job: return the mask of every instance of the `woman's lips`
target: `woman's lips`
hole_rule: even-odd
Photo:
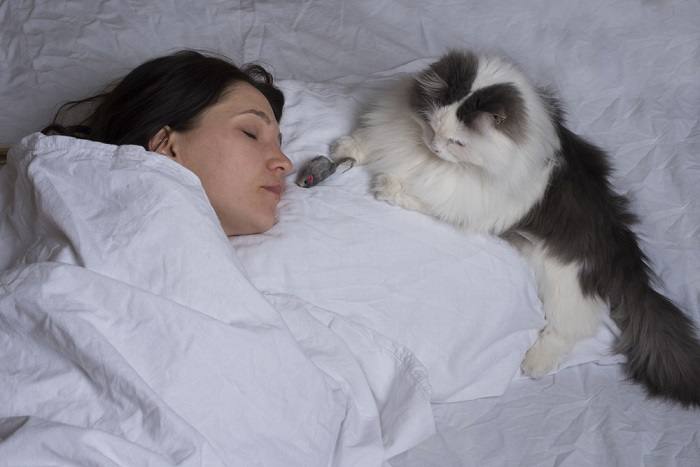
[[[263,190],[264,189],[273,193],[279,197],[281,197],[281,196],[283,189],[282,185],[273,185],[269,186],[263,186]]]

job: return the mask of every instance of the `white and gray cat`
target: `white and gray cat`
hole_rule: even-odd
[[[335,144],[333,158],[350,158],[368,167],[373,176],[371,188],[377,199],[425,213],[465,229],[499,235],[511,242],[528,260],[536,274],[547,323],[523,360],[522,369],[528,376],[539,377],[554,369],[576,342],[595,333],[607,308],[622,331],[616,349],[627,356],[626,370],[632,379],[644,384],[649,393],[678,401],[684,405],[700,405],[700,346],[693,323],[671,301],[651,288],[652,274],[630,226],[635,220],[626,199],[612,191],[609,181],[610,169],[605,152],[566,129],[558,101],[532,85],[515,65],[501,58],[477,55],[467,51],[452,51],[423,71],[405,80],[380,99],[362,118],[359,128]]]

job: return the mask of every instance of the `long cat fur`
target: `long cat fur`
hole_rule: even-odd
[[[393,90],[381,97],[363,117],[357,130],[335,143],[333,158],[349,157],[367,166],[373,175],[371,188],[378,199],[425,213],[463,228],[500,235],[511,242],[527,258],[536,274],[547,323],[523,360],[523,372],[537,378],[552,370],[577,341],[594,334],[607,309],[621,330],[616,349],[627,357],[626,369],[629,377],[645,386],[649,394],[695,406],[700,405],[700,346],[693,323],[675,304],[652,288],[653,274],[630,226],[636,221],[626,198],[614,192],[609,182],[610,168],[605,152],[568,130],[558,100],[532,85],[518,68],[505,59],[456,50],[450,52],[423,71],[400,82]]]

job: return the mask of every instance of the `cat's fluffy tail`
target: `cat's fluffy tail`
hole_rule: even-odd
[[[700,345],[693,322],[668,299],[651,288],[647,280],[639,280],[636,286],[628,286],[620,298],[620,302],[612,311],[611,315],[622,331],[618,344],[618,350],[628,358],[626,369],[632,379],[643,384],[651,395],[663,397],[677,401],[686,406],[700,406]]]

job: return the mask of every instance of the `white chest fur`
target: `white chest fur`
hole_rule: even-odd
[[[375,176],[382,174],[390,177],[396,181],[393,187],[399,186],[404,195],[415,199],[419,203],[410,203],[412,208],[419,204],[421,210],[444,221],[469,230],[499,234],[506,230],[523,217],[544,194],[553,167],[551,155],[558,143],[549,138],[543,140],[535,135],[518,148],[521,153],[512,154],[513,163],[504,171],[495,176],[474,165],[451,163],[439,158],[426,147],[422,140],[421,127],[412,117],[404,93],[401,89],[363,117],[363,126],[353,133],[354,150],[336,156],[350,156],[365,164]]]

